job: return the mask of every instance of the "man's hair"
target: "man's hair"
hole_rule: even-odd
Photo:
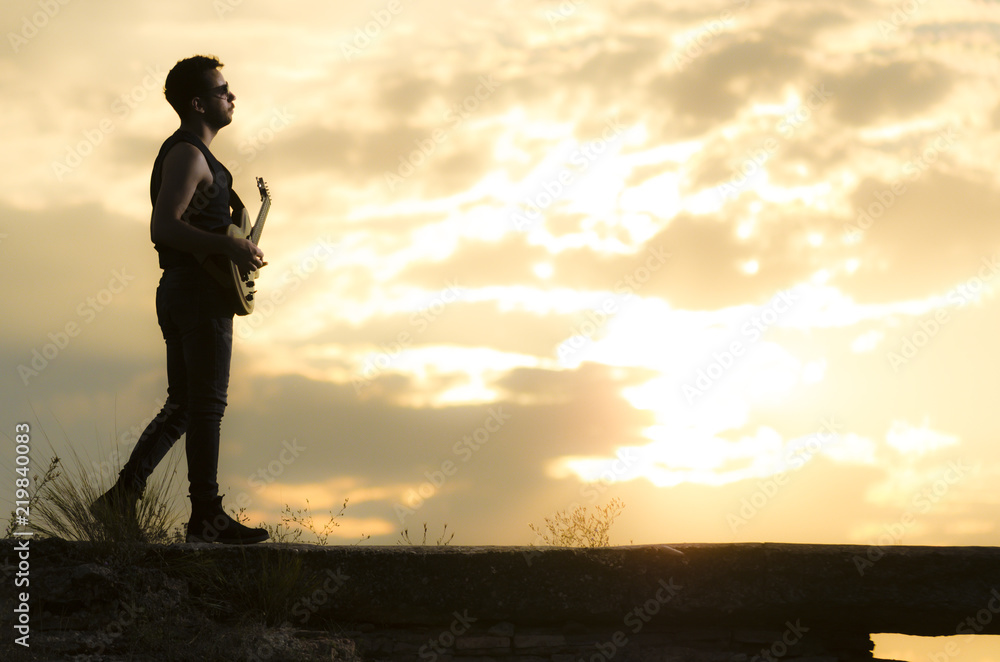
[[[191,99],[205,92],[207,81],[206,72],[225,66],[216,57],[197,55],[177,62],[167,75],[164,86],[164,92],[167,100],[182,119],[186,118],[190,110],[190,103]]]

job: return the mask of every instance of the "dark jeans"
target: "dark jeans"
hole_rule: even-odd
[[[166,343],[167,365],[167,399],[161,411],[144,430],[120,475],[120,481],[142,490],[155,468],[182,434],[187,433],[185,446],[191,500],[208,500],[218,495],[217,478],[221,421],[226,407],[232,349],[234,307],[226,292],[199,267],[165,268],[156,293],[157,318]]]

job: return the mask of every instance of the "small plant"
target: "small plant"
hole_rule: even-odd
[[[135,521],[113,516],[95,517],[90,509],[91,504],[111,486],[93,482],[77,457],[76,467],[67,471],[60,469],[62,459],[53,457],[44,475],[36,481],[35,489],[30,498],[30,520],[34,529],[42,536],[102,543],[140,542],[159,543],[169,542],[178,516],[171,508],[170,497],[176,475],[176,462],[163,474],[149,482],[143,496],[137,503]],[[8,536],[16,521],[13,517],[8,527]]]
[[[617,496],[604,506],[594,506],[594,512],[589,512],[586,506],[578,506],[571,512],[559,511],[551,518],[545,518],[543,527],[529,523],[529,527],[545,545],[594,548],[610,546],[609,530],[626,505]]]
[[[102,517],[95,517],[91,510],[93,502],[110,488],[102,476],[102,472],[94,473],[76,452],[72,443],[68,443],[70,463],[54,452],[47,468],[41,476],[35,475],[33,489],[29,497],[29,519],[33,530],[41,536],[107,544],[113,549],[121,547],[117,543],[139,542],[164,543],[171,541],[171,528],[175,526],[178,516],[171,507],[174,494],[179,460],[179,454],[174,450],[163,471],[158,471],[148,482],[143,495],[136,505],[135,520],[109,513],[100,513]],[[16,510],[12,514],[6,531],[9,537],[18,525]],[[52,450],[51,437],[42,429],[42,433]],[[113,457],[120,457],[116,448]]]
[[[40,476],[36,475],[32,477],[33,487],[27,500],[26,510],[30,513],[35,509],[41,495],[47,486],[60,476],[59,466],[61,458],[53,457],[44,473]],[[11,511],[9,522],[5,534],[5,538],[10,538],[19,526],[17,509]]]
[[[295,543],[300,542],[304,532],[310,532],[318,544],[325,547],[331,534],[339,525],[338,518],[342,517],[350,500],[346,497],[340,510],[335,514],[331,508],[329,520],[321,526],[317,525],[315,519],[311,514],[308,498],[304,507],[294,510],[287,503],[281,514],[279,523],[275,526],[265,525],[272,542],[285,543]],[[367,539],[363,535],[361,539]]]
[[[405,529],[400,532],[400,538],[396,544],[405,544],[414,546],[427,544],[428,525],[425,521],[423,525],[423,533],[421,543],[414,542],[410,539],[408,529]],[[440,546],[448,545],[454,537],[455,534],[453,532],[449,535],[447,531],[447,524],[444,524],[442,532],[434,544]]]

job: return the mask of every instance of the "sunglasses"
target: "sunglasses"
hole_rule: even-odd
[[[227,83],[225,84],[211,88],[205,91],[205,93],[221,98],[228,99],[232,93],[229,88],[229,84]]]

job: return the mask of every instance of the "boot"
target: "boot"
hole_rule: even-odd
[[[249,544],[262,542],[270,536],[265,529],[260,528],[252,529],[241,524],[226,514],[222,507],[222,495],[207,501],[192,499],[192,515],[187,527],[186,542],[218,542],[224,544]]]
[[[100,535],[112,540],[141,542],[145,542],[145,535],[140,526],[137,515],[137,500],[141,498],[142,490],[119,478],[117,482],[106,492],[95,500],[89,507],[89,511],[94,517],[99,526]]]
[[[142,490],[133,487],[120,479],[106,492],[95,500],[89,507],[90,512],[96,519],[105,521],[118,519],[128,524],[133,524],[138,528],[137,511],[137,500],[141,498]]]

